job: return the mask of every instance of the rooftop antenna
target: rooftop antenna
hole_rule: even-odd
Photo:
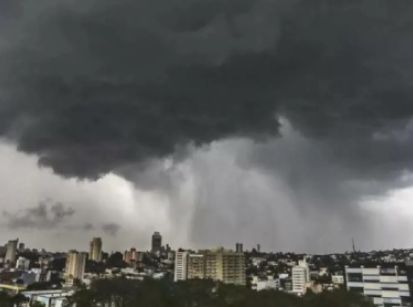
[[[355,245],[354,238],[352,238],[352,245],[353,253],[356,253],[356,249]]]

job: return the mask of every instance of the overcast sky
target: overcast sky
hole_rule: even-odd
[[[106,251],[134,246],[141,250],[149,248],[151,234],[158,230],[173,247],[211,247],[242,242],[248,249],[260,242],[264,250],[299,251],[318,253],[350,250],[353,236],[359,248],[365,250],[413,246],[413,39],[413,5],[412,1],[350,0],[124,0],[2,0],[0,6],[0,237],[2,241],[18,237],[32,247],[66,250],[72,248],[86,249],[91,236],[102,236]]]

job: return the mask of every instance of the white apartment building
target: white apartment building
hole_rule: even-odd
[[[296,266],[292,268],[292,291],[296,294],[301,295],[305,294],[307,286],[308,281],[306,277],[307,275],[306,267]]]
[[[23,257],[19,257],[16,262],[16,269],[19,270],[25,271],[29,270],[30,264],[30,260]]]
[[[309,269],[308,265],[305,260],[301,261],[300,261],[298,265],[293,267],[292,270],[292,292],[298,295],[302,295],[305,294],[308,284],[310,281]]]
[[[374,305],[381,307],[408,306],[411,301],[407,273],[405,270],[397,266],[387,267],[378,266],[373,268],[362,267],[351,267],[345,266],[345,272],[346,288],[350,291],[356,291],[372,299]]]
[[[174,282],[178,281],[185,280],[188,278],[188,257],[189,253],[186,251],[177,251],[175,257]]]
[[[272,276],[268,276],[264,279],[262,279],[257,276],[253,276],[252,278],[251,285],[251,289],[258,291],[267,290],[273,289],[274,290],[280,289],[280,280],[276,279]]]
[[[74,290],[59,289],[61,290],[47,290],[25,291],[21,292],[22,295],[29,299],[29,303],[30,305],[35,302],[39,303],[45,307],[62,307],[66,306],[67,299],[74,294]]]

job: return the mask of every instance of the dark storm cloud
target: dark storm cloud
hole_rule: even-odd
[[[2,0],[0,3],[0,22],[3,22],[8,21],[7,19],[17,13],[19,10],[21,2],[20,0]]]
[[[410,1],[359,0],[345,1],[268,1],[264,0],[154,1],[74,0],[57,3],[47,0],[25,1],[20,15],[2,41],[0,81],[0,133],[17,142],[21,151],[39,154],[41,164],[52,166],[56,172],[67,176],[94,177],[123,168],[129,164],[172,154],[179,148],[189,143],[197,145],[232,136],[260,138],[278,133],[278,116],[284,116],[307,137],[323,141],[337,161],[357,170],[364,176],[396,174],[411,166],[413,149],[409,134],[403,140],[387,131],[403,134],[413,113],[412,55],[413,5]]]
[[[62,223],[72,216],[73,216],[75,212],[72,208],[66,207],[61,203],[50,200],[46,200],[38,203],[37,206],[13,212],[4,211],[3,214],[7,227],[11,229],[20,229],[24,228],[39,229],[54,229],[62,226]]]
[[[116,223],[109,223],[102,225],[102,229],[105,234],[112,236],[116,236],[121,227]]]

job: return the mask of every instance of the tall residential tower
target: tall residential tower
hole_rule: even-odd
[[[175,255],[175,262],[174,277],[174,281],[178,281],[185,280],[188,278],[188,257],[189,253],[186,251],[178,250]]]
[[[159,232],[155,232],[152,236],[151,247],[151,252],[153,253],[157,253],[161,251],[162,243],[162,237],[160,233]]]
[[[97,237],[95,239],[94,237],[90,243],[89,261],[90,260],[97,262],[101,262],[102,260],[102,242],[101,238]]]
[[[85,253],[80,253],[74,250],[68,252],[66,260],[65,275],[66,282],[71,285],[75,279],[77,279],[81,280],[83,277],[85,269],[87,254]]]
[[[14,264],[16,261],[17,249],[18,239],[14,240],[11,240],[7,242],[6,248],[5,263],[12,264]]]

